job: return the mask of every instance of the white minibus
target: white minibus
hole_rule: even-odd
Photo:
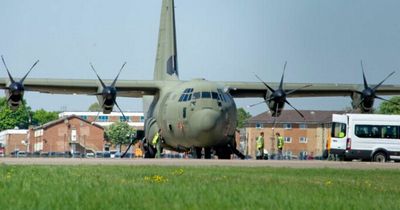
[[[347,160],[357,159],[366,160],[370,160],[378,162],[385,162],[389,160],[400,160],[400,115],[363,114],[345,114],[341,115],[337,114],[333,114],[332,119],[330,153],[337,155],[342,159]]]

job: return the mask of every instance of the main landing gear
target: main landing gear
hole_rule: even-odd
[[[218,159],[231,159],[231,154],[234,154],[241,159],[245,159],[245,157],[241,152],[237,150],[236,145],[235,143],[230,143],[229,145],[223,146],[215,147],[216,154],[218,157]]]
[[[144,158],[155,158],[156,153],[156,149],[150,144],[148,142],[146,138],[145,137],[142,141],[142,146],[141,144],[142,151],[144,155]]]
[[[234,141],[231,141],[233,142],[224,146],[219,146],[213,147],[213,149],[218,157],[218,159],[231,159],[231,154],[234,154],[241,159],[245,159],[245,157],[241,152],[236,149],[236,145]],[[191,151],[192,151],[192,154],[193,158],[197,159],[201,159],[202,157],[202,147],[193,147]],[[212,155],[211,148],[207,147],[206,147],[204,149],[204,159],[211,159],[211,153]]]

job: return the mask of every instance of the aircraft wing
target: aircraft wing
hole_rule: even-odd
[[[362,91],[364,86],[361,84],[350,84],[328,83],[285,83],[284,88],[285,92],[301,88],[307,85],[312,85],[312,86],[297,90],[293,93],[287,96],[289,97],[323,97],[346,96],[351,96],[355,92]],[[252,97],[264,97],[266,93],[267,89],[263,83],[259,82],[218,82],[226,88],[228,88],[230,93],[233,97],[241,98]],[[400,85],[381,85],[376,91],[377,94],[382,95],[400,95]],[[266,83],[275,90],[279,87],[279,83]],[[373,83],[371,86],[374,87]]]
[[[97,93],[101,85],[97,79],[88,80],[84,79],[26,79],[24,82],[24,86],[26,91],[34,91],[43,93],[56,94],[75,94],[92,95]],[[153,95],[157,93],[162,86],[166,83],[165,81],[143,80],[121,80],[116,82],[117,94],[118,96],[127,97],[141,97],[145,95]],[[8,85],[8,78],[0,78],[0,89],[5,89]],[[113,82],[110,80],[104,80],[105,84],[110,84]]]

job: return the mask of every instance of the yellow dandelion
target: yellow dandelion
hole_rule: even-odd
[[[183,175],[184,171],[182,168],[180,169],[178,169],[173,172],[173,176],[174,175],[178,176]]]

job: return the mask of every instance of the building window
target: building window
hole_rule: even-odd
[[[125,116],[120,116],[120,120],[119,118],[120,122],[125,122],[125,120],[128,122],[130,122],[130,118],[126,116],[125,115],[126,118],[123,117]]]
[[[284,123],[283,126],[284,129],[292,129],[292,124],[288,123]]]
[[[308,141],[307,137],[300,137],[299,140],[300,143],[307,143]]]
[[[307,129],[307,124],[303,123],[301,124],[299,124],[299,128],[302,129]]]
[[[87,120],[88,118],[88,116],[87,115],[83,115],[79,117],[83,118],[81,119]]]
[[[262,124],[260,123],[256,123],[256,128],[259,129],[263,128]]]
[[[99,120],[97,121],[102,122],[107,122],[108,120],[108,116],[106,116],[102,115],[104,116],[99,116],[98,118]]]
[[[290,137],[284,137],[285,143],[292,143],[292,138]]]
[[[141,116],[140,118],[140,122],[144,122],[144,116]]]

